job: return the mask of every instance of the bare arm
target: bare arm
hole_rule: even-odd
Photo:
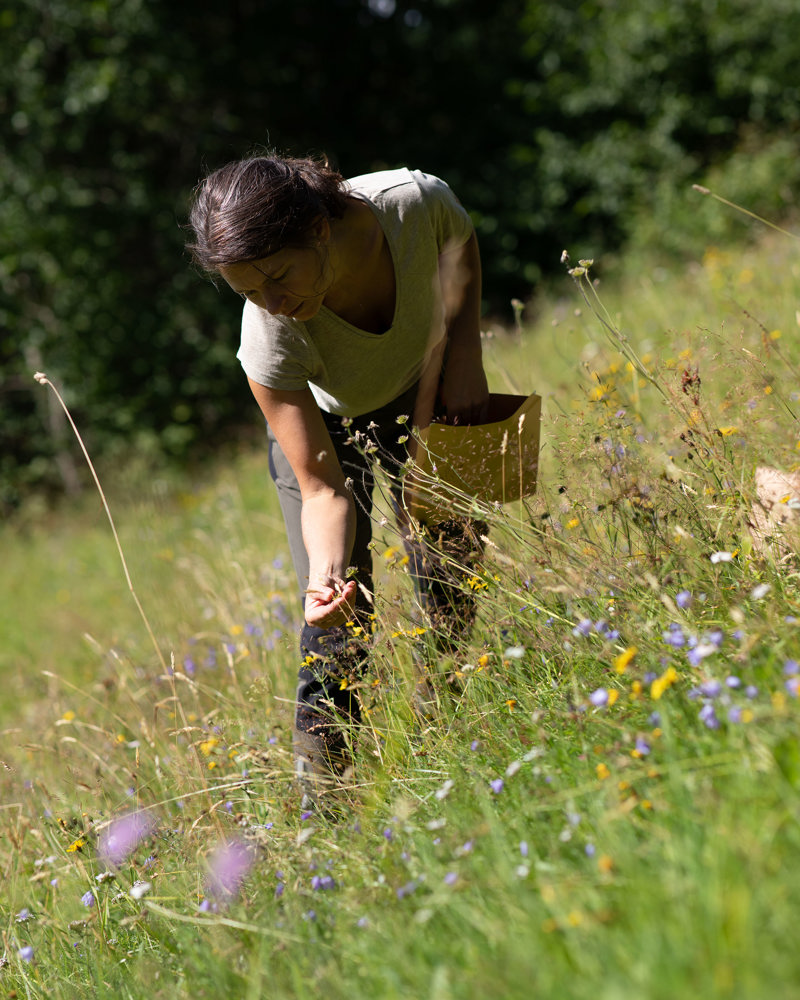
[[[345,577],[355,538],[355,508],[328,432],[311,390],[288,391],[269,389],[249,379],[251,389],[298,481],[302,498],[302,525],[303,539],[309,558],[309,580],[305,606],[306,621],[313,626],[328,627],[345,623],[355,603],[357,584]]]
[[[441,371],[444,343],[436,349],[422,377],[415,414],[415,425],[423,428],[430,423],[441,372],[441,391],[448,422],[461,424],[476,423],[484,418],[488,399],[488,386],[482,363],[482,352],[480,334],[481,268],[477,236],[473,233],[469,241],[461,247],[442,253],[439,258],[439,276],[444,306],[447,356],[444,371]]]

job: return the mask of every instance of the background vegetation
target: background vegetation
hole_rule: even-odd
[[[487,310],[511,321],[511,297],[527,301],[568,245],[576,256],[599,256],[627,244],[646,254],[698,256],[707,244],[735,235],[740,222],[698,204],[689,184],[703,182],[756,211],[785,215],[794,208],[798,174],[800,10],[791,0],[642,0],[634,5],[581,0],[303,0],[295,3],[243,0],[200,8],[183,0],[10,0],[0,13],[0,502],[11,510],[32,483],[75,490],[82,479],[60,417],[29,377],[41,367],[65,389],[95,453],[116,462],[202,454],[256,418],[233,357],[238,327],[238,303],[192,273],[182,250],[188,194],[204,171],[264,144],[297,154],[325,150],[347,175],[407,163],[445,176],[474,215],[485,259]]]
[[[87,997],[387,998],[617,1000],[621,997],[788,998],[795,995],[800,965],[794,942],[800,894],[798,870],[800,627],[796,530],[766,545],[753,531],[753,466],[766,462],[788,470],[797,458],[800,381],[796,295],[800,266],[796,242],[774,235],[753,247],[709,248],[695,267],[642,268],[639,256],[623,260],[612,282],[578,270],[562,296],[539,300],[538,318],[517,331],[487,326],[485,352],[493,388],[523,391],[534,376],[544,399],[541,489],[527,504],[482,512],[490,523],[488,557],[462,584],[479,598],[479,622],[453,655],[428,660],[439,703],[427,722],[411,715],[412,648],[424,649],[429,637],[410,627],[411,589],[391,526],[378,532],[378,638],[359,694],[367,711],[358,738],[356,780],[338,821],[304,811],[292,777],[290,730],[298,604],[274,493],[266,488],[263,448],[206,466],[203,476],[108,477],[111,504],[136,587],[160,650],[156,652],[127,589],[112,538],[94,497],[41,516],[30,506],[0,530],[0,677],[0,990],[35,1000]]]

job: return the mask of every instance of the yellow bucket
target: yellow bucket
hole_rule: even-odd
[[[409,512],[418,519],[433,524],[465,513],[473,499],[483,503],[500,504],[516,501],[535,492],[538,471],[541,407],[541,398],[537,395],[525,396],[491,393],[486,424],[462,426],[434,423],[416,433],[417,449],[415,465],[407,477],[405,496]]]

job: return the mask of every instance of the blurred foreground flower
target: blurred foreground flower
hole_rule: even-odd
[[[102,834],[99,841],[99,853],[101,858],[105,863],[118,866],[132,853],[141,841],[153,830],[155,822],[148,812],[142,810],[131,813],[112,821]]]
[[[247,845],[238,841],[231,841],[217,847],[209,859],[208,889],[212,894],[232,896],[238,893],[255,860],[253,850]]]

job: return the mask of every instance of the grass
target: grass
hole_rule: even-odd
[[[0,864],[3,876],[1,988],[8,996],[462,998],[788,997],[794,995],[800,962],[792,945],[800,897],[797,661],[800,651],[797,562],[756,546],[748,526],[755,464],[796,465],[798,372],[795,302],[799,257],[792,241],[772,236],[756,247],[714,250],[685,272],[612,261],[598,284],[592,267],[533,304],[522,331],[486,330],[490,382],[497,390],[540,391],[544,399],[540,493],[529,503],[483,512],[491,523],[488,558],[467,584],[479,595],[479,623],[455,655],[432,663],[440,696],[436,719],[421,727],[409,711],[413,647],[428,641],[408,627],[409,584],[388,526],[379,532],[376,554],[384,584],[376,611],[380,635],[360,694],[366,708],[353,801],[338,822],[304,812],[292,780],[290,730],[299,601],[262,451],[226,457],[199,482],[151,481],[116,496],[113,471],[103,476],[135,586],[170,669],[163,671],[128,592],[108,526],[97,501],[4,526],[2,595]],[[131,849],[109,859],[108,839],[131,814],[143,820]],[[227,869],[234,892],[214,889],[221,845],[236,845]]]

